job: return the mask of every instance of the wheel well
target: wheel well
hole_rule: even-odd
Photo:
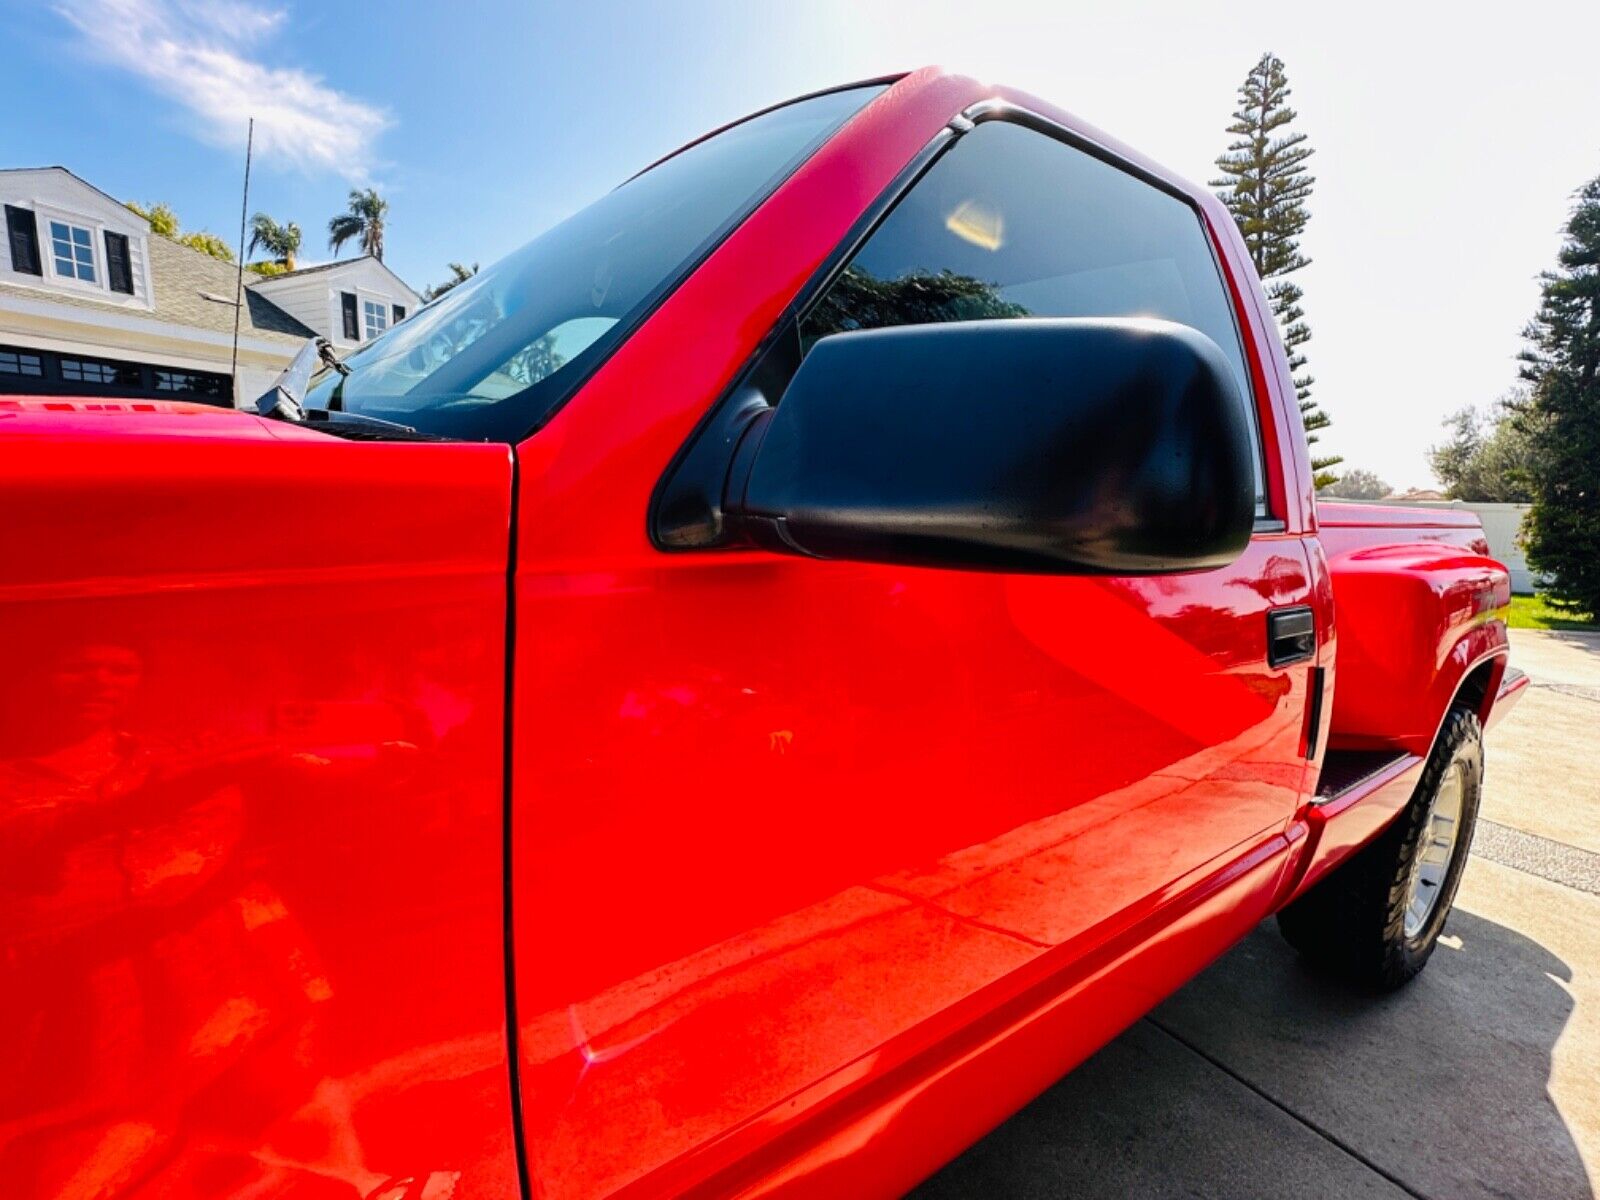
[[[1478,665],[1464,678],[1457,690],[1452,706],[1466,707],[1483,721],[1487,716],[1487,704],[1489,697],[1489,690],[1494,680],[1497,668],[1504,660],[1497,656],[1488,659]]]

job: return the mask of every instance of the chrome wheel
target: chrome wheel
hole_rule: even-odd
[[[1465,767],[1460,761],[1453,761],[1441,779],[1426,820],[1422,838],[1411,866],[1403,927],[1406,939],[1416,938],[1427,925],[1437,905],[1458,841],[1465,784]]]

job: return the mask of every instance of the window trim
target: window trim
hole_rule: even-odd
[[[98,291],[106,291],[103,256],[96,244],[103,231],[103,226],[79,215],[53,210],[36,208],[36,214],[43,213],[46,227],[42,239],[50,243],[49,252],[40,254],[49,264],[49,278],[59,284],[69,284],[76,287]],[[73,242],[72,233],[80,230],[86,235],[89,265],[95,277],[86,281],[75,273],[64,275],[60,270],[54,228],[57,224],[67,228],[69,244]],[[77,263],[76,244],[72,245],[74,268]]]
[[[361,319],[360,326],[362,343],[374,340],[386,332],[391,326],[390,320],[392,304],[387,298],[357,291]],[[377,319],[383,322],[382,327],[374,329]]]
[[[1261,488],[1256,515],[1257,526],[1281,523],[1284,515],[1275,507],[1272,492],[1272,472],[1268,463],[1268,429],[1276,429],[1277,421],[1271,414],[1273,398],[1269,389],[1264,393],[1253,366],[1248,326],[1243,322],[1239,311],[1245,296],[1237,294],[1206,214],[1194,197],[1178,183],[1129,160],[1116,151],[1037,112],[999,98],[979,102],[964,109],[960,119],[974,128],[984,122],[999,120],[1017,124],[1064,143],[1134,177],[1182,202],[1193,213],[1213,264],[1234,331],[1237,349],[1245,370]]]
[[[790,310],[800,326],[859,251],[942,156],[978,125],[997,121],[1018,125],[1064,144],[1129,175],[1183,203],[1193,213],[1202,240],[1211,259],[1234,332],[1238,354],[1244,367],[1262,488],[1255,517],[1260,523],[1282,520],[1274,505],[1267,456],[1265,408],[1270,408],[1270,396],[1263,396],[1258,386],[1236,297],[1203,209],[1182,186],[1126,158],[1110,148],[1035,111],[995,97],[969,106],[947,124],[891,185],[800,292]]]
[[[991,121],[1002,121],[1023,126],[1069,145],[1152,186],[1181,201],[1203,220],[1203,213],[1191,195],[1171,180],[1124,157],[1110,148],[1039,113],[1005,100],[991,99],[974,104],[963,111],[959,119],[968,125],[961,133]]]
[[[799,363],[799,323],[907,191],[912,188],[962,131],[953,120],[936,133],[871,201],[799,289],[674,454],[654,486],[646,511],[647,534],[654,549],[669,553],[722,547],[727,544],[721,506],[729,462],[727,447],[737,445],[752,414],[781,396]],[[768,389],[778,376],[778,386]],[[792,355],[792,366],[783,360]],[[686,519],[678,514],[696,514]]]
[[[1254,435],[1262,473],[1262,493],[1255,517],[1254,533],[1277,534],[1288,527],[1272,492],[1273,473],[1267,458],[1267,429],[1277,429],[1276,417],[1268,424],[1273,402],[1270,384],[1257,378],[1239,309],[1245,298],[1236,292],[1203,208],[1181,185],[1125,158],[1122,154],[1035,111],[1003,99],[992,98],[969,105],[940,128],[877,195],[799,289],[718,398],[712,403],[658,478],[647,507],[646,528],[653,548],[669,553],[715,548],[726,544],[720,505],[728,461],[720,445],[736,444],[754,406],[779,402],[800,361],[799,327],[847,266],[902,200],[961,137],[986,121],[1009,121],[1075,148],[1183,202],[1194,215],[1217,274],[1246,369]],[[683,539],[669,528],[668,511],[699,507],[709,515],[709,525]],[[783,357],[792,355],[794,363],[784,366]]]
[[[69,290],[119,308],[154,311],[153,288],[149,255],[150,232],[101,216],[95,216],[31,196],[18,196],[15,203],[8,203],[6,207],[33,214],[34,222],[34,243],[40,266],[39,274],[17,271],[13,262],[8,270],[0,265],[0,274],[10,283],[48,293]],[[97,278],[91,282],[57,272],[50,222],[87,230],[90,235],[90,252]],[[126,237],[129,281],[133,290],[126,292],[111,286],[109,252],[105,243],[108,236]]]
[[[393,318],[394,299],[390,293],[369,288],[358,283],[343,285],[330,284],[329,293],[333,314],[332,328],[334,342],[354,347],[363,347],[398,323]],[[373,304],[383,310],[388,323],[376,334],[368,336],[366,321],[366,304]],[[354,326],[357,335],[353,338],[346,335],[344,296],[354,297]]]

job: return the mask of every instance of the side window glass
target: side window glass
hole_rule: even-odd
[[[961,137],[904,196],[806,316],[801,331],[803,349],[834,333],[896,325],[1021,317],[1154,317],[1189,325],[1210,337],[1228,358],[1256,429],[1252,389],[1230,303],[1200,218],[1186,203],[1124,171],[1046,135],[1006,122],[985,122]],[[1260,440],[1257,428],[1255,466],[1258,512],[1264,512]]]

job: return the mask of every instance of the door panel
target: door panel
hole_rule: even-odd
[[[1304,561],[1293,539],[1265,536],[1225,571],[1143,580],[1081,580],[785,560],[755,554],[649,562],[630,557],[578,577],[525,564],[518,578],[517,801],[513,822],[520,1055],[529,1158],[542,1195],[594,1195],[612,1191],[782,1107],[804,1088],[811,1104],[928,1046],[1043,967],[1072,960],[1191,882],[1279,834],[1296,808],[1304,767],[1299,751],[1305,667],[1276,671],[1265,666],[1266,607],[1305,599]]]
[[[538,1195],[675,1194],[728,1167],[782,1130],[904,1067],[912,1076],[1029,987],[1048,991],[1117,936],[1165,938],[1164,963],[1191,966],[1224,940],[1217,921],[1184,909],[1200,883],[1248,872],[1257,899],[1301,796],[1305,667],[1266,666],[1266,609],[1307,600],[1306,560],[1295,536],[1263,533],[1224,571],[1145,579],[1072,579],[794,560],[754,552],[663,554],[644,538],[650,494],[713,397],[722,392],[873,196],[951,115],[916,78],[893,87],[739,228],[547,427],[520,446],[511,834],[518,1050],[526,1148]],[[1036,132],[979,125],[936,162],[866,242],[800,322],[804,342],[860,326],[1023,315],[1160,315],[1204,328],[1234,363],[1244,395],[1255,394],[1204,223],[1181,196]],[[1086,1028],[1112,1028],[1141,1006],[1124,978],[1116,997],[1085,984]],[[1027,157],[1026,186],[1007,188],[1007,159]],[[1151,969],[1148,1003],[1178,976]]]

